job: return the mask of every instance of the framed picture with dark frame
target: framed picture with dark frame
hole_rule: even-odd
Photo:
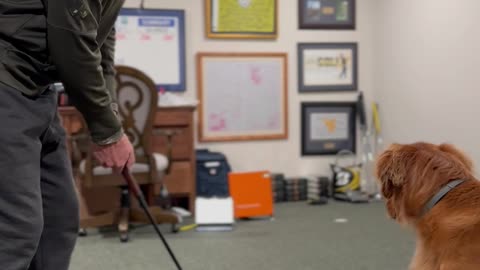
[[[301,104],[301,150],[302,156],[323,155],[334,155],[343,150],[347,150],[356,153],[356,102],[305,102]]]
[[[358,47],[357,43],[298,43],[298,84],[299,92],[321,92],[356,91],[358,87]]]
[[[299,29],[312,29],[335,30],[355,30],[356,26],[356,0],[298,0],[299,8]]]

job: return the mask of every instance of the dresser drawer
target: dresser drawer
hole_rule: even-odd
[[[192,120],[192,114],[190,111],[180,110],[173,110],[169,111],[163,110],[158,110],[155,116],[154,125],[158,127],[171,126],[187,126],[191,124]]]
[[[172,137],[172,160],[190,160],[194,151],[193,146],[192,131],[188,128],[181,128],[177,129],[172,129],[179,133]],[[153,143],[153,148],[154,152],[161,153],[165,155],[167,154],[167,146],[168,144],[166,136],[158,135],[154,135],[152,143]]]
[[[191,163],[189,162],[174,162],[172,165],[170,174],[165,176],[165,183],[169,193],[190,193],[194,192],[194,184],[192,172]]]

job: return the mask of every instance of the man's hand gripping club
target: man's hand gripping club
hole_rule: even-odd
[[[102,166],[106,167],[111,168],[117,173],[121,173],[125,167],[130,168],[135,162],[135,154],[131,143],[126,135],[122,135],[124,136],[118,141],[114,143],[107,145],[102,145],[102,146],[94,144],[93,147],[93,156]]]

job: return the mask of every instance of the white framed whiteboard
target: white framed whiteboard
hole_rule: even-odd
[[[288,138],[288,106],[287,89],[288,85],[287,64],[287,54],[283,53],[197,53],[197,60],[198,94],[200,101],[199,112],[199,142],[262,140],[284,139]]]
[[[116,32],[115,61],[117,65],[131,66],[142,71],[154,81],[158,89],[163,89],[167,91],[186,91],[185,44],[185,16],[183,10],[131,9],[122,9],[115,24]]]

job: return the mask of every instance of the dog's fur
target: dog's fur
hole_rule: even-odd
[[[416,251],[409,270],[480,270],[480,183],[473,177],[472,162],[465,154],[450,144],[436,145],[422,142],[413,144],[393,144],[380,155],[376,165],[376,176],[386,203],[386,208],[389,216],[400,223],[415,228],[417,235],[417,242]],[[463,179],[467,181],[451,191],[425,215],[421,215],[424,205],[443,187],[451,181],[458,179]]]

